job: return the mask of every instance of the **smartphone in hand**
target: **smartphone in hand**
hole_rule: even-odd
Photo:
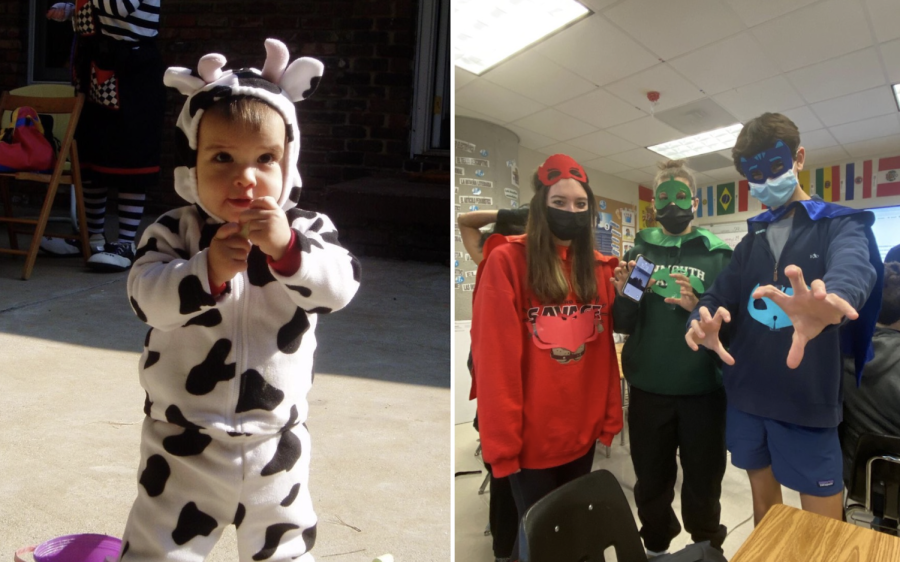
[[[640,301],[649,284],[651,276],[656,265],[640,255],[637,255],[636,264],[632,270],[626,283],[623,290],[624,295],[636,302]]]

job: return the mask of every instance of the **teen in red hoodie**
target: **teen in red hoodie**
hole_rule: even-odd
[[[596,440],[608,445],[622,427],[622,409],[611,313],[616,291],[609,281],[619,260],[601,255],[593,249],[593,230],[598,208],[583,168],[567,155],[553,155],[538,170],[534,177],[535,190],[525,236],[492,236],[484,246],[484,260],[478,274],[473,308],[472,349],[476,377],[473,383],[473,397],[477,392],[482,451],[497,477],[509,476],[520,517],[540,498],[566,482],[590,472]]]

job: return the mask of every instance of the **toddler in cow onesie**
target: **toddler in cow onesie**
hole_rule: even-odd
[[[169,68],[164,83],[189,96],[178,118],[176,192],[191,204],[166,213],[144,232],[128,282],[129,299],[136,315],[150,326],[140,363],[140,381],[146,392],[138,491],[124,534],[120,560],[125,562],[202,561],[228,524],[236,525],[239,560],[314,560],[309,552],[315,542],[317,521],[309,494],[310,437],[305,424],[316,343],[314,332],[318,316],[345,307],[359,287],[359,261],[339,245],[336,231],[328,216],[295,208],[301,183],[297,167],[300,137],[294,104],[312,94],[324,69],[316,59],[301,58],[288,65],[287,47],[269,38],[264,69],[223,70],[226,58],[214,53],[201,58],[197,74],[183,68]]]

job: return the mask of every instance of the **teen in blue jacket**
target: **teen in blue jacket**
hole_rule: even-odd
[[[759,522],[771,506],[782,502],[781,484],[799,492],[803,509],[838,519],[842,518],[842,462],[837,427],[841,419],[841,352],[855,356],[858,374],[871,354],[871,338],[880,303],[883,268],[870,227],[874,220],[872,213],[827,203],[802,191],[796,176],[806,158],[795,124],[782,115],[767,113],[745,124],[733,150],[734,165],[750,181],[751,193],[770,209],[748,221],[749,231],[736,248],[730,263],[700,300],[688,321],[687,342],[694,351],[701,345],[718,354],[724,363],[723,380],[727,395],[726,442],[734,465],[748,471],[752,491],[755,523]]]

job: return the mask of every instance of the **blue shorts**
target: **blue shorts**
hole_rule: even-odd
[[[842,455],[837,428],[815,428],[786,423],[742,412],[728,404],[726,418],[726,445],[731,454],[731,461],[734,466],[747,470],[761,469],[771,466],[776,479],[780,484],[804,494],[822,497],[831,496],[842,492],[842,476],[843,472]]]

